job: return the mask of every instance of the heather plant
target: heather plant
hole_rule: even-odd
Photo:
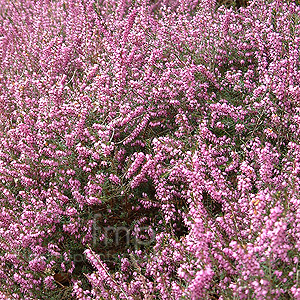
[[[15,1],[0,1],[1,62],[0,81],[1,94],[0,143],[0,246],[0,297],[7,299],[300,299],[299,272],[300,204],[299,181],[300,159],[299,130],[299,7],[293,2],[254,0],[243,6],[226,7],[215,1],[148,1],[144,0],[128,1],[65,0],[50,1],[19,0]]]

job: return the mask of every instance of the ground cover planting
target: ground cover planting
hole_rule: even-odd
[[[300,9],[296,1],[260,0],[233,2],[229,5],[208,0],[0,0],[0,285],[0,299],[110,299],[150,300],[187,299],[300,299],[299,265],[300,235],[300,91],[299,83]]]

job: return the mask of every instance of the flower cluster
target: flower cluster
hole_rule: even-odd
[[[104,299],[300,299],[299,267],[300,235],[300,37],[300,7],[293,1],[269,0],[252,0],[244,7],[226,7],[213,1],[197,0],[60,0],[50,1],[20,0],[10,1],[0,0],[0,203],[0,299],[59,299],[70,297],[83,300]]]

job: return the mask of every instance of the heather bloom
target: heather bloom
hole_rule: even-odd
[[[221,1],[186,0],[110,0],[0,1],[0,113],[0,299],[59,299],[63,297],[86,300],[99,299],[300,299],[299,275],[300,223],[300,186],[299,33],[300,7],[294,1],[265,0],[237,1],[230,7],[222,5]]]

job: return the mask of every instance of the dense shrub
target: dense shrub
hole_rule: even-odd
[[[0,0],[0,90],[0,201],[0,283],[1,299],[292,299],[300,299],[299,272],[300,228],[300,118],[299,57],[300,11],[294,2],[255,0],[240,8],[219,6],[215,1],[169,0],[152,1],[142,0],[13,0]]]

